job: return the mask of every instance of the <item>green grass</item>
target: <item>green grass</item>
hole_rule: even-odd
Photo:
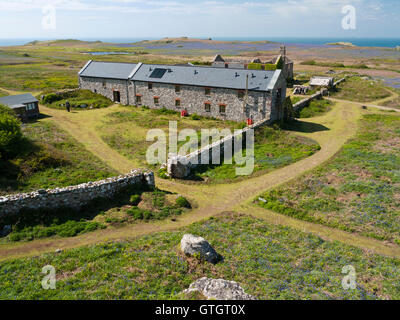
[[[383,106],[387,106],[388,107],[400,109],[400,97],[398,97],[394,99],[386,102],[382,103]]]
[[[72,138],[65,132],[55,125],[48,122],[40,122],[28,124],[23,127],[23,133],[27,139],[20,148],[20,154],[13,159],[0,162],[0,194],[6,194],[18,192],[26,192],[35,190],[76,185],[86,182],[100,180],[112,176],[118,175],[118,173],[111,169],[104,163],[89,152],[77,141]]]
[[[47,106],[52,108],[61,109],[65,109],[65,105],[68,100],[72,109],[84,109],[101,108],[105,108],[110,106],[114,103],[111,100],[99,94],[94,93],[88,90],[77,90],[75,91],[67,92],[56,95],[57,94],[52,93],[45,95],[43,102]]]
[[[302,62],[301,61],[300,65],[304,65],[319,66],[323,67],[340,68],[346,68],[365,69],[369,69],[369,67],[365,64],[364,63],[358,64],[344,65],[343,63],[333,62],[318,62],[314,60],[307,60]]]
[[[333,227],[367,236],[400,244],[400,156],[399,152],[400,146],[400,115],[365,115],[360,124],[360,129],[357,137],[345,144],[342,150],[333,160],[314,171],[293,182],[261,195],[268,203],[260,202],[260,206],[287,215],[300,219]]]
[[[312,155],[320,149],[320,146],[314,141],[310,139],[298,136],[278,128],[264,127],[258,129],[255,133],[255,144],[254,148],[255,162],[255,167],[252,176],[262,173],[265,173],[283,167]],[[230,182],[249,177],[237,176],[236,169],[241,166],[234,162],[234,164],[210,165],[204,165],[200,166],[193,171],[196,180],[200,179],[212,183],[219,183]]]
[[[5,91],[0,90],[0,97],[3,97],[8,96],[8,93],[4,92]]]
[[[390,94],[381,84],[376,82],[372,80],[365,80],[358,77],[350,77],[344,82],[343,82],[337,86],[337,92],[332,93],[332,97],[347,100],[361,102],[371,102],[376,100],[383,99],[390,96]]]
[[[309,118],[322,115],[326,113],[331,110],[331,106],[334,104],[332,102],[328,100],[323,99],[321,100],[314,100],[310,102],[309,106],[306,107],[301,110],[299,114],[299,118]]]
[[[236,281],[249,293],[260,299],[400,299],[400,261],[368,253],[362,250],[336,242],[329,242],[315,236],[284,227],[271,226],[263,221],[244,216],[239,217],[226,215],[203,222],[194,224],[177,232],[165,232],[143,237],[127,242],[103,244],[71,250],[58,254],[52,253],[33,258],[21,259],[0,263],[0,299],[73,299],[118,300],[138,299],[149,300],[186,298],[178,293],[188,288],[191,283],[204,276]],[[192,233],[206,238],[224,258],[222,262],[214,265],[186,257],[179,251],[179,243],[184,233]],[[42,268],[48,264],[56,268],[57,282],[56,290],[42,290],[41,283],[43,277]],[[351,264],[356,270],[357,288],[346,291],[342,287],[342,268]]]

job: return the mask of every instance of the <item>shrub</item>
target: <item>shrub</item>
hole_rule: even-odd
[[[43,103],[46,104],[52,104],[53,102],[60,101],[61,99],[60,97],[53,93],[51,93],[47,95],[43,98]]]
[[[192,120],[197,120],[195,121],[200,120],[201,120],[201,117],[199,115],[195,114],[194,113],[191,117]]]
[[[176,199],[176,204],[180,207],[187,208],[191,208],[191,204],[190,203],[185,197],[181,196]]]
[[[130,203],[135,206],[137,206],[141,201],[141,197],[142,196],[138,195],[134,194],[136,195],[132,195],[130,199]]]

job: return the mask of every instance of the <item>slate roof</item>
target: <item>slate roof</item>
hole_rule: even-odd
[[[24,94],[18,95],[13,95],[0,98],[0,104],[6,105],[12,108],[18,108],[25,104],[30,103],[38,102],[38,101],[32,94],[28,93]]]
[[[279,76],[280,71],[272,71],[225,68],[201,67],[197,66],[189,67],[161,65],[143,64],[132,77],[131,80],[158,83],[164,83],[182,85],[189,85],[206,87],[225,88],[242,90],[246,90],[246,76],[249,75],[248,90],[265,91],[271,89]],[[166,72],[160,72],[160,70],[166,70]],[[160,77],[153,77],[156,75],[160,75]]]
[[[112,79],[128,80],[134,70],[137,66],[137,64],[125,63],[100,62],[99,62],[90,61],[79,73],[80,76],[85,77],[103,78]]]
[[[83,77],[89,77],[115,79],[171,84],[234,89],[242,90],[246,90],[246,76],[249,75],[248,90],[261,91],[271,90],[278,79],[281,72],[280,70],[275,71],[253,70],[229,68],[230,69],[199,66],[192,66],[188,65],[182,66],[147,64],[132,64],[105,62],[96,62],[90,61],[81,71],[79,75]]]

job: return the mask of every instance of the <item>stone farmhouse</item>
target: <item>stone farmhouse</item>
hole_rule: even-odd
[[[254,122],[266,119],[276,120],[284,118],[284,104],[286,97],[286,80],[280,70],[273,71],[207,67],[190,65],[180,66],[148,64],[139,63],[137,64],[102,62],[89,61],[79,73],[79,85],[81,89],[87,89],[107,97],[117,103],[128,105],[147,106],[151,108],[165,108],[177,111],[185,111],[189,114],[194,114],[226,120],[239,121],[245,121],[250,119]]]

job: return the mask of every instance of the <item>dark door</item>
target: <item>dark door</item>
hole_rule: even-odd
[[[113,91],[113,94],[114,102],[120,102],[120,92],[118,91]]]

